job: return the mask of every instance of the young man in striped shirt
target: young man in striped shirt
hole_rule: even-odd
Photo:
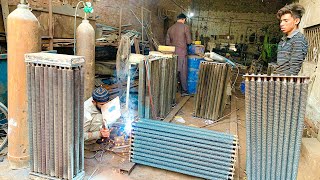
[[[298,27],[303,14],[304,14],[305,10],[301,5],[294,3],[293,4],[287,5],[280,9],[277,14],[277,18],[280,19],[280,28],[284,35],[279,43],[278,47],[277,62],[276,74],[287,75],[297,75],[299,72],[308,50],[308,45],[306,40],[303,34],[299,31]]]

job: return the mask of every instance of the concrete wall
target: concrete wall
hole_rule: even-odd
[[[251,34],[255,32],[258,37],[265,34],[261,29],[269,25],[273,34],[278,35],[278,21],[274,14],[258,13],[241,13],[229,12],[215,11],[211,11],[202,11],[198,12],[196,17],[193,18],[192,29],[194,36],[196,31],[198,30],[199,34],[204,36],[209,37],[213,35],[230,35],[235,37],[229,40],[225,39],[221,39],[217,38],[217,42],[243,43],[248,42],[248,39]]]
[[[320,119],[320,92],[318,87],[320,83],[320,68],[316,68],[320,66],[320,61],[317,63],[310,61],[305,61],[303,65],[302,69],[300,73],[302,75],[308,76],[312,79],[310,80],[309,93],[308,102],[306,112],[306,117],[319,127]],[[320,17],[318,12],[320,11],[320,0],[300,0],[299,4],[300,3],[305,7],[306,11],[305,15],[302,18],[300,28],[302,32],[304,28],[306,28],[312,26],[319,25],[320,23]]]

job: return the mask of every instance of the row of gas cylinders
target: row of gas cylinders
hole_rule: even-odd
[[[8,159],[11,167],[15,169],[28,166],[29,158],[29,153],[28,136],[27,115],[27,99],[28,101],[26,85],[26,65],[24,60],[24,56],[26,53],[41,52],[41,40],[40,25],[37,19],[30,9],[25,0],[22,0],[21,2],[15,10],[9,14],[7,21],[8,72],[8,121],[9,127],[8,138]],[[94,73],[95,63],[94,59],[95,53],[95,33],[94,28],[90,25],[89,21],[85,19],[78,27],[76,33],[76,37],[77,41],[76,46],[76,54],[80,56],[84,56],[86,61],[85,66],[85,86],[85,98],[88,98],[94,87]]]

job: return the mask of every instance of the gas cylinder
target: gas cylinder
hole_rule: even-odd
[[[85,58],[85,74],[84,79],[85,77],[84,84],[84,100],[86,100],[91,97],[94,88],[95,76],[95,31],[93,27],[91,25],[88,20],[84,19],[80,25],[78,27],[76,31],[76,54],[79,56],[84,56]]]
[[[40,29],[40,25],[37,19],[31,11],[25,0],[22,0],[14,11],[10,13],[7,19],[7,36],[8,58],[8,160],[11,168],[16,169],[28,167],[29,163],[29,147],[28,132],[27,113],[28,109],[27,104],[26,66],[24,59],[24,54],[29,53],[38,52],[41,50]]]

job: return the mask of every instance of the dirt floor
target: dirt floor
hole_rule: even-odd
[[[159,169],[140,165],[136,165],[130,175],[119,173],[119,168],[128,161],[128,156],[124,154],[118,154],[110,152],[107,152],[103,154],[99,154],[94,157],[95,153],[90,152],[86,152],[85,167],[85,179],[98,180],[152,180],[193,180],[200,179],[194,177]],[[245,122],[244,95],[237,93],[233,97],[236,101],[236,105],[239,110],[231,113],[230,100],[224,112],[225,115],[230,114],[216,123],[205,127],[207,129],[223,132],[232,133],[237,133],[239,140],[239,154],[236,165],[236,172],[235,179],[245,179],[245,161],[246,151],[245,147],[246,139]],[[185,122],[181,123],[181,118],[177,121],[173,119],[172,123],[178,123],[190,126],[201,127],[208,124],[208,120],[193,117],[194,98],[192,96],[178,113],[177,116],[182,117]],[[21,180],[28,179],[28,169],[18,170],[10,170],[7,161],[6,156],[2,156],[3,159],[0,158],[0,180],[14,180],[18,179]],[[300,163],[298,180],[304,180],[304,172],[306,172],[307,166],[302,157]],[[230,132],[230,126],[232,122],[237,123],[238,132]],[[236,116],[232,114],[236,112]],[[180,97],[178,99],[179,102]]]

